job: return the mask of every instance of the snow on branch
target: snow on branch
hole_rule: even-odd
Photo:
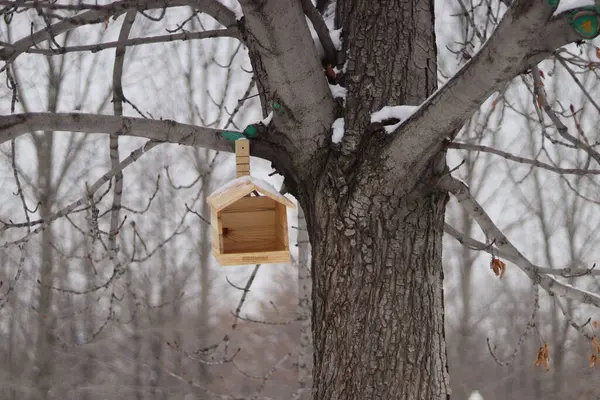
[[[559,47],[579,39],[570,27],[565,14],[552,19],[552,8],[543,1],[514,0],[506,13],[489,39],[472,59],[442,87],[426,100],[407,122],[398,127],[389,149],[391,163],[405,173],[411,170],[416,164],[424,162],[441,149],[444,140],[458,130],[486,99],[504,83],[530,68],[549,56]]]
[[[594,0],[561,0],[558,5],[553,15],[558,15],[571,10],[584,7],[590,6],[594,6],[595,4]]]
[[[392,133],[396,129],[415,112],[418,108],[418,106],[402,105],[397,106],[384,106],[379,110],[371,114],[371,123],[382,122],[387,133]],[[392,124],[385,124],[385,122],[392,120]]]
[[[140,118],[78,113],[22,113],[24,114],[0,115],[0,143],[16,138],[23,134],[42,130],[80,132],[85,133],[103,133],[108,134],[118,132],[122,135],[136,136],[167,143],[202,147],[220,151],[233,152],[233,144],[219,136],[219,130],[215,129],[180,123],[170,120],[156,120]]]
[[[468,214],[472,217],[482,230],[485,235],[487,242],[494,246],[528,276],[534,283],[539,285],[551,296],[555,295],[572,299],[585,304],[590,304],[600,308],[600,295],[563,283],[544,273],[521,253],[508,239],[494,223],[482,207],[472,195],[468,187],[461,181],[446,175],[439,183],[441,188],[451,193],[458,201]]]

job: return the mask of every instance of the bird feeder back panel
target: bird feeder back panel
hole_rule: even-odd
[[[286,206],[267,196],[260,196],[252,197],[248,196],[241,198],[223,209],[212,214],[212,245],[215,256],[221,265],[237,265],[253,263],[272,263],[289,262],[289,248],[287,226],[287,215]]]

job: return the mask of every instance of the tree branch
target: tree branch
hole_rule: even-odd
[[[110,228],[108,234],[108,246],[114,254],[118,252],[117,243],[117,237],[119,229],[119,219],[121,207],[121,201],[123,189],[123,172],[119,171],[114,177],[115,181],[113,192],[113,204],[110,211]],[[123,102],[125,98],[122,85],[122,79],[126,48],[125,46],[118,46],[115,52],[115,60],[113,70],[113,107],[114,115],[122,118],[123,112]],[[117,168],[120,159],[119,152],[119,134],[122,133],[118,131],[110,134],[109,143],[109,152],[112,169]],[[127,11],[119,34],[118,41],[126,41],[128,38],[137,15],[137,11]]]
[[[328,28],[323,19],[313,4],[311,0],[301,0],[303,11],[305,15],[309,18],[314,28],[323,47],[327,61],[333,65],[336,63],[336,50],[330,35]]]
[[[480,226],[488,241],[510,256],[515,265],[521,269],[533,282],[541,286],[551,296],[556,295],[569,298],[585,304],[590,304],[600,308],[600,295],[586,291],[558,281],[550,276],[540,273],[538,267],[529,261],[508,239],[493,222],[483,208],[474,198],[471,194],[468,187],[462,182],[449,176],[445,176],[440,182],[440,187],[445,190],[453,194],[462,206],[476,222]]]
[[[538,160],[520,157],[507,152],[483,145],[479,145],[473,144],[452,142],[448,144],[448,148],[460,149],[485,152],[497,155],[509,160],[538,167],[544,169],[563,175],[600,175],[600,170],[596,169],[561,168]]]
[[[571,143],[577,148],[582,149],[588,153],[599,165],[600,163],[600,153],[591,146],[569,133],[567,127],[553,110],[548,101],[541,78],[539,68],[535,65],[532,69],[532,74],[534,81],[534,93],[541,101],[542,107],[555,126],[559,134],[565,139]]]
[[[551,55],[553,51],[559,47],[579,39],[570,26],[564,14],[551,19],[552,10],[544,1],[515,0],[490,38],[473,58],[441,88],[426,100],[416,112],[395,131],[388,150],[391,165],[404,177],[410,170],[419,170],[428,162],[432,155],[441,150],[443,141],[462,126],[465,120],[473,114],[487,98],[505,82]]]
[[[49,226],[53,222],[60,218],[69,214],[79,207],[85,205],[88,197],[92,195],[106,183],[110,181],[114,176],[139,159],[153,148],[163,142],[150,140],[130,154],[130,155],[101,177],[90,187],[86,194],[77,200],[62,208],[49,217],[45,218],[43,223],[34,230],[29,232],[24,236],[17,240],[4,243],[1,247],[7,247],[24,244],[34,235],[38,234]],[[111,255],[111,259],[117,260],[116,254],[108,246],[107,249]],[[105,287],[109,285],[107,283]]]
[[[472,250],[479,251],[483,251],[493,256],[505,259],[516,264],[520,261],[518,256],[511,252],[498,248],[492,244],[486,244],[475,239],[467,236],[460,232],[449,224],[445,223],[444,228],[444,232],[450,235],[463,245]],[[569,278],[585,276],[600,276],[600,270],[596,270],[594,267],[590,268],[572,268],[568,267],[557,269],[545,267],[534,266],[539,274],[544,274]]]
[[[248,47],[265,117],[270,111],[270,103],[275,99],[281,107],[274,114],[271,124],[279,134],[272,139],[278,141],[278,145],[295,155],[292,161],[302,168],[311,160],[318,146],[317,136],[321,135],[324,140],[334,119],[334,101],[332,96],[300,3],[296,0],[267,1],[258,6],[256,2],[251,0],[240,0],[244,12],[245,30],[244,38]]]
[[[13,44],[0,50],[0,59],[9,63],[32,46],[51,39],[56,36],[65,32],[83,25],[95,24],[100,23],[106,20],[110,17],[119,15],[131,9],[141,10],[158,9],[167,7],[190,6],[199,8],[204,12],[212,17],[227,28],[235,26],[237,24],[234,13],[225,6],[215,0],[173,0],[166,2],[163,0],[138,0],[134,1],[123,1],[111,3],[103,6],[97,10],[91,10],[63,20],[29,35],[19,40]],[[14,2],[7,2],[14,6]],[[25,4],[29,2],[17,2]],[[0,0],[0,4],[5,3]]]
[[[140,137],[162,142],[202,147],[219,151],[234,152],[234,147],[233,143],[222,138],[219,134],[220,130],[181,123],[170,120],[156,120],[140,118],[78,113],[24,113],[4,116],[0,115],[0,144],[24,134],[40,130],[67,131],[87,133],[103,133],[108,134],[120,131],[125,135]],[[253,154],[260,157],[261,151],[261,145],[252,146]]]
[[[169,42],[181,40],[181,41],[210,38],[229,37],[240,39],[239,29],[235,28],[226,28],[228,29],[211,30],[199,32],[187,32],[176,34],[154,36],[152,37],[142,37],[96,44],[83,45],[66,47],[62,47],[58,49],[28,48],[21,53],[40,54],[50,56],[73,52],[81,52],[90,51],[94,53],[107,49],[119,47],[135,46],[145,44]],[[0,44],[6,48],[15,48],[15,45],[8,43],[0,42]]]

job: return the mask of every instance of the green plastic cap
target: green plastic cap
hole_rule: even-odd
[[[257,131],[256,127],[253,125],[249,125],[244,129],[243,133],[248,137],[253,137],[256,135]]]
[[[584,39],[592,39],[599,35],[600,30],[599,27],[598,16],[595,11],[589,10],[583,11],[576,11],[571,14],[569,20],[573,30]]]
[[[220,136],[229,141],[234,141],[240,138],[243,138],[244,136],[243,134],[239,132],[227,131],[222,131],[221,133],[220,131]]]

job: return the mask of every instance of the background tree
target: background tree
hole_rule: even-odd
[[[4,43],[0,55],[9,68],[29,53],[49,56],[116,48],[112,80],[113,116],[90,113],[28,112],[0,117],[0,138],[6,142],[28,132],[63,130],[110,134],[111,170],[87,189],[75,201],[45,217],[32,232],[6,242],[4,247],[15,248],[82,206],[91,213],[90,231],[99,238],[108,267],[104,283],[91,288],[106,289],[109,321],[125,293],[129,299],[140,299],[129,287],[118,287],[132,264],[140,263],[144,228],[140,222],[130,229],[132,239],[118,247],[117,237],[123,240],[126,230],[120,218],[124,168],[164,142],[231,152],[233,148],[209,122],[174,123],[179,115],[176,100],[158,110],[140,110],[122,85],[123,51],[130,46],[176,40],[231,37],[242,43],[244,61],[232,62],[228,71],[252,67],[251,85],[242,98],[256,92],[264,116],[273,111],[272,123],[259,126],[258,136],[252,140],[253,155],[267,159],[284,178],[286,190],[298,200],[304,212],[312,250],[312,330],[314,346],[313,398],[379,398],[418,399],[445,398],[450,392],[444,324],[442,237],[444,230],[473,248],[507,260],[524,272],[535,286],[533,320],[539,307],[538,288],[548,293],[571,325],[589,340],[593,338],[592,324],[578,323],[559,297],[565,297],[587,306],[600,306],[600,296],[567,283],[574,276],[594,277],[595,271],[579,264],[557,269],[528,260],[483,209],[466,184],[453,178],[445,157],[449,149],[489,152],[564,175],[587,175],[592,183],[597,171],[593,168],[600,158],[575,109],[556,111],[542,82],[543,74],[537,64],[556,53],[558,48],[580,39],[570,26],[564,4],[556,16],[547,2],[522,0],[489,2],[477,10],[459,2],[468,23],[467,34],[478,38],[456,52],[469,61],[438,89],[434,1],[430,0],[396,1],[375,4],[362,0],[318,2],[317,9],[308,1],[253,2],[244,0],[230,8],[216,1],[156,3],[151,0],[100,5],[41,2],[1,2],[8,21],[29,8],[47,25],[24,33],[21,39]],[[541,139],[580,155],[567,157],[560,165],[548,150],[528,159],[485,146],[461,142],[461,127],[480,107],[511,107],[510,95],[535,101]],[[190,22],[199,13],[208,14],[221,25],[213,29],[187,32],[181,23],[174,33],[128,38],[135,19],[167,21],[180,5],[195,7]],[[79,46],[61,45],[59,39],[68,32],[77,32],[92,24],[105,24],[118,16],[121,26],[116,41]],[[467,236],[443,222],[450,192],[483,232],[481,240]],[[96,214],[100,187],[112,180],[110,204],[99,228]],[[122,160],[121,135],[151,139]],[[588,71],[589,62],[568,53],[558,60]],[[312,24],[324,53],[320,56],[308,26]],[[142,117],[123,117],[124,103]],[[578,80],[577,84],[591,104],[590,88]],[[236,322],[248,291],[246,286],[235,314]],[[229,334],[223,342],[223,360],[228,360]],[[151,376],[146,381],[159,379],[156,365],[150,363]],[[208,393],[214,392],[198,381],[186,381]],[[167,368],[169,377],[185,382],[185,378]],[[165,82],[154,82],[158,93],[165,93]],[[160,253],[161,241],[148,254]],[[210,89],[202,104],[214,98]],[[255,267],[248,285],[259,270]],[[48,42],[48,49],[35,45]],[[485,102],[496,91],[496,99]],[[522,78],[524,87],[514,84]]]

